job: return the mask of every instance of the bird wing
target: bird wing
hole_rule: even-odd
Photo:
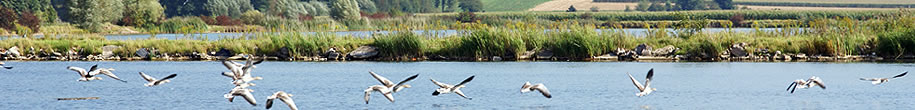
[[[394,102],[394,98],[392,94],[393,93],[388,92],[390,93],[382,93],[386,99],[387,98],[390,102]]]
[[[532,86],[529,82],[525,82],[522,87],[520,91],[522,93],[530,91],[531,86]]]
[[[279,99],[285,103],[290,109],[294,110],[298,110],[296,105],[295,104],[295,103],[291,98],[287,96],[282,96],[284,97],[279,97]]]
[[[406,82],[408,82],[418,77],[418,74],[416,74],[412,76],[399,82],[398,84],[394,86],[393,90],[400,90],[398,89],[402,88],[402,85],[406,84]]]
[[[893,79],[898,78],[904,77],[907,73],[907,71],[906,71],[902,73],[891,78],[895,78]]]
[[[114,74],[110,71],[114,69],[100,69],[100,72],[98,73],[103,74],[117,80],[124,82],[127,82],[119,78]]]
[[[880,79],[878,78],[859,78],[859,80],[868,81],[876,81]]]
[[[222,72],[221,74],[224,76],[231,78],[234,80],[235,79],[237,79],[234,73],[230,72]]]
[[[156,81],[156,79],[148,75],[143,72],[139,72],[140,76],[145,80],[149,82],[151,82]]]
[[[241,94],[245,100],[249,102],[249,104],[256,106],[256,100],[253,95],[249,92],[242,92]]]
[[[369,103],[370,95],[372,91],[368,90],[366,90],[364,96],[365,103],[368,104]],[[368,88],[371,89],[373,88]]]
[[[811,81],[817,85],[818,86],[822,88],[822,89],[826,89],[826,86],[824,84],[822,80],[816,79],[811,79],[813,80],[809,80]]]
[[[789,89],[792,91],[789,93],[793,93],[796,89],[798,87],[795,87],[799,84],[796,82],[792,82],[789,86],[788,90]]]
[[[448,85],[437,81],[433,79],[430,79],[434,84],[442,88],[447,88],[448,86]]]
[[[85,69],[78,67],[68,66],[67,69],[77,72],[80,76],[85,76],[87,75],[87,71]]]
[[[639,91],[644,91],[644,86],[641,85],[639,81],[629,74],[627,73],[629,76],[629,77],[634,85],[636,86]]]
[[[648,73],[647,73],[645,85],[643,88],[650,88],[651,83],[650,83],[652,79],[654,72],[653,73],[653,69],[654,68],[650,69]]]
[[[473,99],[469,97],[468,97],[460,90],[454,90],[454,94],[455,93],[458,95],[463,97],[467,99]]]
[[[270,109],[272,107],[274,99],[270,98],[269,97],[266,101],[265,106],[266,109]]]
[[[99,65],[95,65],[91,66],[91,67],[89,71],[94,71],[98,69],[97,66]]]
[[[472,76],[464,80],[460,83],[451,88],[451,91],[453,91],[461,86],[462,86],[467,83],[471,81],[475,76]]]
[[[169,79],[171,79],[177,76],[177,74],[172,74],[170,75],[165,77],[155,82],[156,86],[157,85],[160,83]]]
[[[389,86],[394,86],[394,83],[386,78],[377,74],[373,72],[369,71],[370,74],[381,83],[386,86],[391,87]]]
[[[551,94],[547,88],[542,84],[538,84],[533,87],[532,88],[536,90],[540,91],[540,93],[544,96],[548,98],[551,98]]]

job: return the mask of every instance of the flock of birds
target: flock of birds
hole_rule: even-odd
[[[250,105],[257,106],[256,100],[252,94],[255,90],[247,88],[255,85],[252,81],[264,79],[261,77],[256,77],[252,76],[251,70],[264,61],[263,59],[255,61],[249,56],[244,64],[229,60],[222,60],[222,63],[230,72],[222,72],[221,74],[232,79],[231,83],[236,86],[223,96],[231,103],[235,97],[240,96],[244,98]],[[381,83],[381,85],[373,85],[364,90],[365,94],[364,98],[367,105],[370,100],[370,93],[377,92],[381,94],[391,102],[395,102],[393,94],[405,88],[411,87],[407,82],[416,79],[419,74],[412,75],[401,81],[396,83],[374,72],[369,71],[369,74]],[[103,79],[97,75],[101,74],[122,82],[127,82],[117,77],[113,72],[116,69],[110,68],[99,68],[98,65],[92,65],[88,71],[84,68],[68,66],[67,69],[77,72],[80,76],[79,81],[83,82],[95,80]],[[433,97],[442,94],[454,93],[468,100],[473,99],[464,94],[460,89],[467,86],[463,86],[473,80],[475,76],[471,76],[455,85],[440,82],[430,78],[431,82],[440,87],[432,93]],[[799,79],[792,81],[786,90],[794,93],[796,89],[800,88],[804,89],[816,87],[827,89],[821,77],[813,76],[805,80]],[[647,73],[644,84],[628,73],[629,77],[633,84],[639,91],[636,96],[641,97],[649,94],[657,89],[650,86],[654,73],[652,68]],[[267,97],[266,105],[266,109],[270,109],[275,99],[278,99],[287,105],[291,110],[298,110],[292,98],[293,95],[282,91],[277,91],[272,95]],[[521,87],[520,92],[524,93],[536,91],[541,93],[545,98],[552,98],[551,94],[545,85],[541,83],[533,84],[526,82]],[[160,79],[157,79],[142,72],[139,72],[140,76],[149,83],[143,85],[149,87],[165,84],[171,81],[168,80],[177,76],[177,74],[172,74]],[[879,85],[893,79],[904,77],[908,73],[906,71],[892,77],[882,78],[859,78],[863,81],[868,81],[875,85]],[[7,69],[12,69],[13,67],[7,66],[2,62],[0,62],[0,67]]]

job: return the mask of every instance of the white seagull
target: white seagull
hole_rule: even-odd
[[[805,89],[810,88],[814,86],[818,86],[823,89],[827,89],[826,88],[823,82],[819,77],[813,76],[812,77],[806,80],[804,80],[798,79],[791,83],[786,90],[786,91],[790,90],[790,93],[792,93],[798,88],[803,88]]]
[[[874,85],[879,85],[883,83],[887,82],[891,79],[894,79],[904,77],[907,73],[907,71],[904,71],[904,72],[898,75],[888,78],[860,78],[860,80],[867,81],[872,81],[870,82]]]
[[[454,93],[458,95],[467,99],[471,99],[472,101],[472,98],[468,97],[464,94],[462,92],[460,89],[466,87],[463,85],[471,81],[475,76],[472,76],[464,80],[460,83],[456,85],[452,85],[444,83],[439,82],[433,79],[430,79],[432,82],[440,87],[434,91],[432,95],[434,96],[438,96],[440,94],[450,93]]]
[[[1,62],[0,63],[0,67],[7,69],[11,69],[14,67],[9,66],[5,66],[5,63]]]
[[[398,83],[396,85],[388,79],[376,74],[375,73],[370,71],[369,73],[373,75],[373,77],[380,81],[383,85],[373,85],[364,90],[365,93],[364,98],[367,105],[369,102],[371,92],[377,91],[378,92],[384,95],[389,101],[394,102],[394,98],[393,98],[392,94],[402,89],[403,88],[407,88],[411,87],[410,85],[406,84],[405,83],[414,79],[419,76],[418,75],[418,74],[413,75]]]
[[[225,67],[231,71],[232,72],[223,72],[222,75],[230,78],[233,79],[233,84],[237,85],[243,83],[247,83],[254,80],[260,80],[264,78],[260,77],[252,77],[251,74],[251,70],[257,67],[254,65],[262,63],[265,60],[261,59],[257,61],[252,61],[253,57],[249,57],[244,65],[236,62],[227,60],[223,60],[222,62]]]
[[[537,91],[538,91],[544,96],[547,98],[551,98],[552,97],[551,94],[547,88],[541,83],[536,84],[532,85],[528,82],[525,82],[525,83],[522,87],[520,91],[522,93],[524,93],[536,90]]]
[[[241,96],[253,106],[257,106],[256,101],[254,97],[251,93],[252,92],[254,92],[254,90],[246,88],[247,87],[237,86],[231,90],[229,90],[231,91],[223,96],[229,100],[229,102],[233,102],[234,97],[237,96]]]
[[[115,69],[111,68],[98,68],[97,65],[93,65],[88,72],[85,69],[78,67],[69,66],[67,67],[68,69],[76,72],[81,75],[81,78],[77,81],[84,81],[99,80],[103,79],[100,77],[96,77],[96,75],[101,74],[103,74],[117,80],[124,82],[127,82],[123,80],[122,80],[115,75],[110,71],[112,71]]]
[[[643,96],[647,95],[656,90],[656,88],[651,88],[650,85],[651,80],[653,76],[653,68],[649,70],[647,74],[645,84],[644,86],[636,79],[630,74],[628,72],[629,77],[634,85],[635,86],[636,86],[639,91],[636,95],[640,97]]]
[[[272,107],[273,103],[274,100],[278,98],[284,103],[288,105],[288,107],[292,110],[298,110],[297,107],[291,97],[292,96],[294,95],[290,94],[289,94],[283,91],[278,91],[272,95],[267,97],[266,105],[266,109],[270,109]]]
[[[170,79],[176,77],[176,74],[172,74],[161,79],[157,79],[146,74],[142,72],[139,72],[140,76],[145,80],[149,82],[143,85],[149,87],[155,86],[166,83],[170,82],[171,81],[167,79]]]

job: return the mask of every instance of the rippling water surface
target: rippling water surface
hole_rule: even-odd
[[[637,62],[265,62],[253,71],[254,75],[264,77],[264,80],[253,81],[258,85],[251,87],[259,105],[251,106],[239,98],[232,104],[221,96],[232,88],[231,80],[218,74],[226,70],[219,62],[209,61],[177,62],[30,62],[6,61],[7,65],[16,67],[10,70],[0,70],[0,106],[8,110],[29,109],[179,109],[183,110],[204,109],[263,109],[266,97],[279,90],[294,94],[293,98],[300,109],[467,109],[471,110],[490,109],[556,109],[560,110],[579,109],[915,109],[915,86],[915,78],[902,78],[877,86],[858,80],[859,77],[889,77],[904,71],[913,70],[913,63],[754,63],[714,62],[643,63]],[[412,74],[420,74],[416,80],[408,83],[414,86],[394,94],[396,102],[391,103],[378,93],[374,93],[369,105],[363,102],[363,90],[369,86],[379,84],[366,71],[374,71],[392,80],[398,81]],[[87,68],[94,64],[108,68],[114,68],[117,75],[128,82],[124,83],[107,78],[99,81],[77,82],[78,75],[65,67],[76,66]],[[438,87],[429,82],[430,77],[443,82],[454,84],[473,74],[477,77],[462,90],[474,100],[466,100],[455,94],[445,94],[435,97],[430,94]],[[650,67],[656,69],[652,86],[659,89],[646,97],[636,97],[637,89],[633,87],[626,74],[631,73],[641,81]],[[829,89],[799,89],[792,95],[784,90],[792,80],[807,78],[814,75],[821,77]],[[545,84],[553,94],[552,100],[535,93],[520,94],[519,89],[525,81]],[[155,87],[143,87],[145,82],[137,73],[142,71],[158,79],[174,72],[179,75],[169,83]],[[97,100],[56,101],[61,97],[101,97]],[[275,109],[287,109],[286,105],[275,105]]]

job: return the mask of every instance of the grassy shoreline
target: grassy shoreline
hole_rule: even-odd
[[[622,50],[631,50],[641,44],[657,48],[671,46],[681,49],[670,55],[661,57],[681,57],[687,60],[722,60],[733,44],[747,43],[742,48],[754,55],[763,55],[761,50],[769,50],[769,55],[777,51],[783,54],[835,57],[858,56],[878,56],[891,59],[915,56],[915,19],[908,10],[860,19],[852,17],[839,17],[811,18],[806,20],[786,21],[787,25],[780,31],[722,32],[701,32],[715,21],[700,17],[691,17],[704,15],[685,14],[686,18],[673,23],[660,26],[651,26],[645,37],[627,34],[622,26],[599,26],[591,24],[587,21],[571,20],[553,21],[545,25],[537,22],[509,21],[495,25],[478,21],[474,23],[457,23],[449,24],[453,29],[462,30],[456,35],[443,36],[433,33],[420,33],[402,32],[390,34],[377,34],[370,37],[339,36],[331,33],[303,34],[296,32],[252,32],[255,36],[215,40],[199,39],[191,37],[174,40],[158,39],[107,40],[100,34],[63,34],[55,37],[37,38],[13,38],[0,41],[0,48],[6,49],[17,46],[23,54],[37,56],[66,52],[71,49],[83,56],[96,56],[103,53],[102,46],[118,46],[111,52],[117,57],[133,57],[138,48],[154,48],[164,55],[177,56],[205,55],[224,49],[243,54],[275,56],[279,53],[296,58],[325,57],[324,53],[331,48],[335,48],[344,55],[362,46],[373,46],[378,48],[379,56],[367,60],[395,61],[436,59],[447,60],[486,60],[498,58],[508,60],[525,59],[533,54],[549,53],[553,60],[592,60],[599,56],[615,55]],[[412,26],[399,25],[385,30],[402,31],[417,29]],[[672,32],[667,29],[672,29],[679,32]]]

